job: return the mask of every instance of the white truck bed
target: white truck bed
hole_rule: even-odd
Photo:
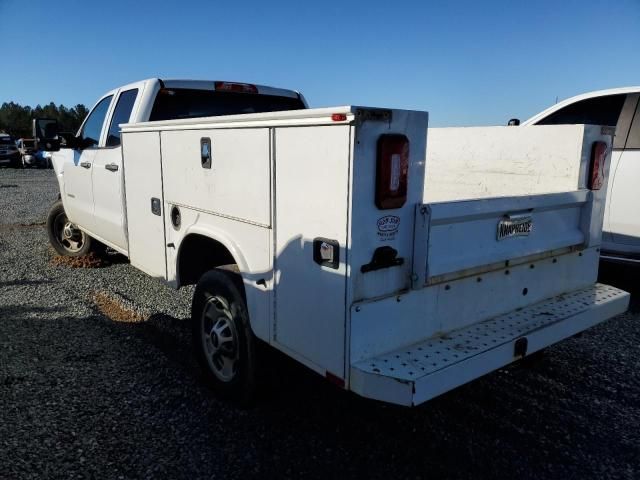
[[[590,126],[568,126],[557,129],[510,129],[506,127],[429,129],[423,203],[415,208],[412,290],[393,297],[356,302],[351,309],[351,388],[365,396],[405,405],[415,405],[519,358],[513,351],[518,338],[526,338],[528,355],[626,310],[630,298],[626,292],[596,284],[605,192],[586,189],[592,141],[607,141],[607,133]],[[501,219],[525,215],[532,220],[533,227],[528,235],[504,240],[496,238]],[[454,347],[463,339],[475,348],[458,351]],[[419,312],[418,317],[404,312]]]
[[[181,283],[181,260],[194,237],[212,238],[233,257],[243,278],[252,330],[256,336],[323,375],[364,396],[407,405],[416,404],[519,358],[515,345],[526,343],[525,355],[626,310],[628,294],[596,283],[605,189],[589,190],[587,180],[593,142],[611,143],[611,136],[598,127],[578,125],[523,128],[444,129],[427,133],[427,113],[349,106],[321,109],[124,125],[123,149],[131,264],[178,287]],[[388,210],[377,203],[378,142],[389,135],[407,138],[407,201]],[[334,266],[317,262],[315,246],[328,241],[336,246],[338,261]],[[499,238],[500,227],[525,218],[531,225],[525,235]],[[201,164],[201,142],[211,142],[211,167]],[[162,203],[162,212],[150,213],[152,198]],[[173,225],[170,212],[180,209],[180,226]],[[148,243],[150,231],[160,241]]]
[[[424,202],[428,203],[496,197],[501,196],[531,195],[564,192],[577,189],[584,165],[588,165],[589,151],[584,149],[582,137],[574,133],[583,126],[565,125],[552,127],[538,126],[517,128],[499,127],[463,127],[429,128],[424,195]],[[600,132],[602,127],[589,127]]]

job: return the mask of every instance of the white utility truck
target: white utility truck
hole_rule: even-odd
[[[517,129],[505,127],[430,130],[427,147],[427,112],[348,106],[310,110],[297,92],[226,82],[160,81],[156,79],[116,89],[98,102],[75,137],[67,137],[63,149],[53,120],[35,120],[34,131],[41,147],[57,151],[52,158],[62,199],[52,207],[48,222],[50,240],[58,252],[74,256],[88,251],[94,239],[128,256],[133,266],[176,287],[196,283],[192,307],[193,346],[213,385],[222,393],[246,401],[255,389],[261,344],[272,345],[340,386],[363,396],[403,405],[416,405],[627,310],[628,293],[596,282],[611,134],[598,126],[546,126]]]

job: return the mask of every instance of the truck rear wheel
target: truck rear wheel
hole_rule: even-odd
[[[91,250],[92,242],[91,237],[81,230],[75,225],[68,220],[61,200],[57,200],[52,206],[49,212],[47,220],[47,229],[49,240],[51,244],[58,254],[65,256],[76,257],[86,255]]]
[[[238,274],[225,270],[217,269],[205,273],[199,280],[193,297],[191,318],[194,350],[199,361],[205,370],[208,381],[219,394],[242,405],[247,405],[252,401],[256,388],[256,340],[250,326],[241,278]]]

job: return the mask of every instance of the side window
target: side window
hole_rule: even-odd
[[[634,116],[629,133],[626,144],[625,148],[634,149],[640,149],[640,102]]]
[[[586,124],[616,126],[621,111],[627,94],[618,94],[587,99],[571,104],[551,114],[537,123],[539,125],[580,124]]]
[[[80,135],[86,148],[98,145],[100,136],[107,112],[113,96],[111,95],[101,100],[91,112],[82,128]]]
[[[121,143],[121,135],[119,125],[125,123],[129,122],[134,104],[138,93],[138,89],[133,89],[122,92],[119,97],[113,114],[106,142],[106,146],[109,147],[119,146]]]

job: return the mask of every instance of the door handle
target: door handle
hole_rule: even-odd
[[[119,167],[116,163],[105,164],[105,169],[106,169],[113,172],[117,171],[119,168]]]
[[[153,197],[152,199],[151,197],[151,212],[155,215],[160,216],[161,214],[161,203],[159,198],[157,198]]]
[[[91,167],[91,162],[88,162],[84,161],[86,162],[82,162],[81,161],[80,166],[83,166],[82,167],[87,169]]]

